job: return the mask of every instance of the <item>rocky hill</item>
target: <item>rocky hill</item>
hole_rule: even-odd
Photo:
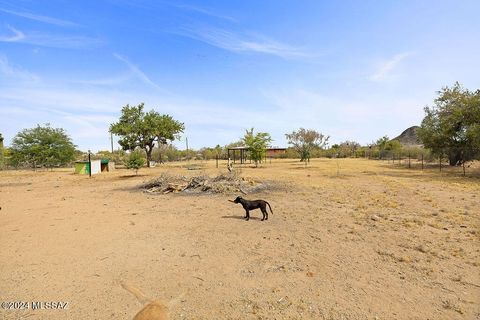
[[[403,131],[401,134],[393,139],[391,140],[397,140],[403,145],[413,146],[417,145],[422,145],[421,141],[419,139],[417,133],[418,128],[419,130],[419,126],[412,126]]]

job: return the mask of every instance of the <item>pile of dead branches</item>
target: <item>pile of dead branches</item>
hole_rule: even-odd
[[[240,192],[244,194],[250,193],[258,191],[266,186],[265,182],[262,184],[258,183],[252,179],[240,177],[233,173],[222,174],[214,177],[210,177],[205,175],[190,177],[169,175],[164,173],[160,176],[142,185],[141,189],[148,193],[160,193],[164,194],[181,192],[202,193],[200,192],[213,193],[236,193]]]

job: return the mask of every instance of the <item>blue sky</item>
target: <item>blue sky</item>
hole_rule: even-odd
[[[408,127],[420,123],[424,115],[423,107],[432,103],[438,89],[458,81],[471,90],[480,88],[480,1],[225,1],[142,1],[126,0],[56,1],[0,0],[0,130],[7,145],[18,131],[46,123],[66,129],[80,150],[110,150],[108,125],[117,120],[123,105],[145,103],[147,109],[169,114],[186,125],[186,131],[176,145],[183,148],[186,136],[192,148],[226,144],[238,140],[248,128],[271,133],[276,146],[287,146],[284,134],[302,127],[316,130],[330,136],[330,144],[352,139],[366,145],[384,135],[392,138]]]

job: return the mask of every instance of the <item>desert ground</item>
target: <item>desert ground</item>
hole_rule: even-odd
[[[217,169],[214,161],[197,163],[196,170],[188,170],[186,162],[141,169],[137,176],[126,168],[93,176],[75,175],[72,169],[57,169],[53,171],[0,171],[0,271],[0,298],[2,302],[1,319],[132,319],[150,299],[162,301],[172,319],[480,319],[480,178],[477,169],[468,168],[466,177],[461,176],[459,169],[410,169],[390,162],[359,159],[313,159],[307,167],[297,160],[274,160],[257,168],[236,166],[237,175],[248,181],[268,181],[271,186],[258,193],[243,195],[246,199],[266,199],[274,210],[267,221],[260,221],[260,210],[252,211],[250,221],[243,221],[244,211],[240,205],[228,202],[240,194],[147,193],[139,189],[139,185],[166,172],[188,176],[226,173],[226,162]],[[41,309],[32,310],[32,302],[64,302],[54,310],[45,303]],[[21,305],[7,302],[24,302],[30,308],[19,310]]]

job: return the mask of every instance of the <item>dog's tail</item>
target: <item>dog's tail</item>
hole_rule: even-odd
[[[273,214],[273,211],[270,205],[266,200],[265,202],[268,206],[269,207],[272,214]]]

